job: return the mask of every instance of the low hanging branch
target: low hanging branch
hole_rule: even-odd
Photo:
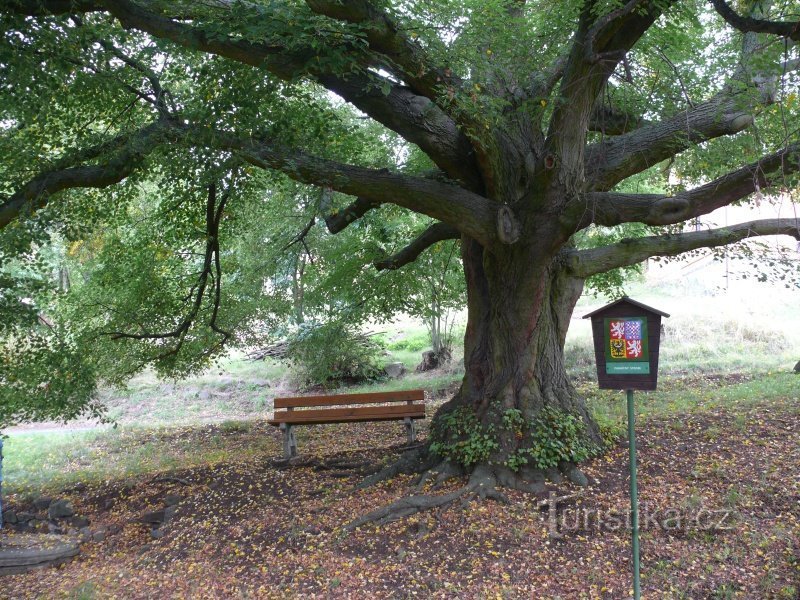
[[[0,202],[0,230],[22,214],[31,213],[46,206],[52,196],[64,190],[76,188],[104,188],[120,182],[134,172],[144,158],[156,147],[165,141],[174,139],[172,126],[168,120],[161,119],[134,132],[121,135],[109,141],[79,152],[58,161],[53,168],[41,173],[24,184],[12,195]],[[93,165],[79,164],[109,153],[113,153],[104,163]]]
[[[444,223],[437,223],[432,225],[425,230],[407,246],[397,253],[387,258],[375,263],[375,267],[379,270],[392,270],[397,269],[416,260],[421,253],[431,246],[441,241],[451,239],[458,239],[462,236],[456,228]]]
[[[583,251],[572,252],[569,260],[571,273],[583,278],[616,268],[634,265],[654,256],[671,256],[706,247],[715,247],[736,243],[753,237],[775,235],[789,235],[800,241],[800,219],[787,218],[758,220],[727,227],[701,231],[624,240],[619,243]]]
[[[221,298],[221,282],[222,274],[220,257],[219,228],[225,205],[231,193],[226,191],[217,204],[216,184],[209,185],[206,207],[206,245],[203,265],[196,282],[190,290],[185,299],[192,302],[190,309],[178,326],[171,331],[160,333],[144,332],[138,333],[118,332],[105,332],[113,339],[160,340],[177,339],[177,344],[155,358],[160,359],[177,354],[183,345],[187,334],[199,314],[208,287],[209,277],[213,280],[212,312],[208,325],[215,332],[221,335],[221,339],[208,353],[224,345],[232,334],[218,326],[217,321]]]
[[[123,180],[133,171],[143,156],[152,151],[157,144],[167,141],[198,147],[234,152],[245,162],[261,168],[277,170],[302,183],[320,186],[379,203],[390,202],[451,224],[488,246],[499,241],[494,223],[498,208],[497,203],[452,183],[380,169],[373,169],[338,162],[318,157],[297,149],[288,149],[268,140],[258,140],[193,124],[180,123],[167,119],[160,119],[157,123],[130,137],[126,146],[105,164],[47,171],[34,178],[0,206],[0,229],[18,216],[28,203],[36,209],[46,205],[50,196],[63,189],[81,187],[105,187]]]
[[[364,197],[358,197],[354,202],[342,209],[325,217],[325,222],[330,234],[336,234],[342,231],[354,222],[370,211],[379,207],[384,203],[379,201]],[[451,183],[444,172],[439,169],[434,169],[418,174],[426,179],[437,181],[444,183]],[[324,204],[323,211],[327,210],[327,203]],[[325,188],[327,194],[330,192],[330,188]]]

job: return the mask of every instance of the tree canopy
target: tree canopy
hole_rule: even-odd
[[[97,380],[119,382],[147,366],[178,377],[202,367],[231,347],[249,345],[303,313],[357,320],[405,309],[427,265],[412,263],[447,240],[460,240],[470,309],[464,395],[481,412],[508,389],[520,407],[527,389],[519,362],[537,363],[545,350],[530,343],[541,335],[563,343],[563,314],[543,318],[544,296],[573,309],[560,286],[535,287],[533,281],[577,281],[647,260],[778,233],[800,238],[797,218],[770,219],[687,233],[682,225],[716,209],[774,189],[797,201],[799,4],[795,1],[570,0],[559,3],[517,0],[404,1],[268,0],[3,0],[0,20],[0,399],[5,409],[0,423],[56,416],[68,418],[95,408],[91,400]],[[300,301],[292,283],[301,267],[309,283]],[[73,267],[69,285],[52,274],[68,262]],[[513,304],[492,301],[503,290]]]

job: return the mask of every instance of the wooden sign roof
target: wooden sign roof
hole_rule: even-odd
[[[644,304],[625,296],[618,300],[589,313],[583,316],[584,319],[600,314],[611,308],[624,303],[630,304],[643,310],[648,311],[663,317],[669,317],[669,314],[650,306]]]

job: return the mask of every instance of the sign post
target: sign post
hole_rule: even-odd
[[[640,561],[639,540],[638,507],[637,469],[636,454],[635,429],[634,396],[633,389],[626,390],[627,400],[628,428],[630,472],[630,491],[631,513],[632,545],[633,579],[634,599],[640,600]]]
[[[633,587],[635,600],[640,600],[640,561],[636,448],[634,390],[656,390],[661,327],[661,318],[670,315],[626,297],[584,316],[592,319],[593,333],[599,388],[626,390],[629,450],[630,487]]]
[[[2,474],[3,452],[3,440],[0,435],[0,530],[3,526],[3,521],[2,490],[2,486],[3,478]]]

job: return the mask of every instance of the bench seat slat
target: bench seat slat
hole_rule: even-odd
[[[306,396],[274,398],[274,408],[289,408],[359,404],[368,404],[394,402],[424,401],[424,390],[411,390],[356,394],[347,394],[327,396]]]
[[[318,410],[286,411],[276,412],[273,419],[268,421],[270,425],[278,425],[282,423],[293,424],[333,423],[341,422],[403,419],[407,417],[416,418],[425,418],[425,404],[412,404],[409,405],[352,407]]]
[[[402,420],[407,416],[413,419],[418,419],[425,418],[424,415],[415,414],[402,416],[394,415],[362,416],[357,415],[350,417],[340,417],[333,419],[319,418],[308,420],[301,420],[287,421],[286,425],[305,425],[328,424],[359,422],[372,422],[398,420]],[[278,426],[283,422],[269,421],[269,425]]]

